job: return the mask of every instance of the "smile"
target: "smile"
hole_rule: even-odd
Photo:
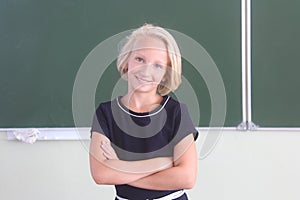
[[[154,82],[150,79],[145,78],[137,76],[136,75],[136,79],[141,82],[146,83],[151,83]]]

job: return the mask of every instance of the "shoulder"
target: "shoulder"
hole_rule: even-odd
[[[197,131],[193,122],[190,116],[187,105],[184,103],[182,103],[175,99],[171,97],[169,100],[168,112],[174,121],[172,122],[175,124],[176,128],[175,134],[176,132],[175,144],[176,144],[181,140],[188,135],[192,133],[194,137],[194,140],[196,140],[198,136],[198,131]]]
[[[167,98],[168,103],[167,101],[165,108],[168,112],[172,112],[176,114],[180,114],[182,112],[186,112],[187,110],[187,105],[178,101],[178,100],[170,96],[167,96],[168,100]]]
[[[113,100],[99,103],[98,107],[96,109],[96,113],[97,115],[101,115],[106,114],[104,115],[110,114],[112,110],[112,106],[116,100],[114,98]]]
[[[180,105],[179,101],[170,96],[164,96],[164,99],[166,99],[165,106],[166,109],[174,109],[180,107]]]
[[[97,109],[97,110],[102,109],[103,110],[104,109],[105,110],[109,108],[111,108],[112,104],[114,104],[116,101],[116,99],[113,99],[113,100],[102,102],[99,103]]]

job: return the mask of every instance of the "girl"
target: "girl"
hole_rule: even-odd
[[[181,84],[181,55],[176,42],[170,33],[160,27],[146,24],[136,30],[129,36],[118,57],[117,66],[122,77],[128,81],[128,89],[127,94],[116,98],[109,102],[101,103],[95,113],[91,130],[90,159],[90,167],[93,178],[97,184],[108,184],[115,185],[116,191],[116,200],[139,200],[152,199],[169,200],[173,199],[188,200],[187,196],[183,190],[192,188],[195,184],[197,173],[197,160],[195,143],[198,133],[191,120],[186,106],[167,95]]]

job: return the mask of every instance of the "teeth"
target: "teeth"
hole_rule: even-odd
[[[150,80],[144,79],[139,77],[135,77],[139,80],[145,82],[153,82]]]

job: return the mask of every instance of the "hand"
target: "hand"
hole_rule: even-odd
[[[101,146],[100,146],[103,151],[103,155],[107,158],[105,159],[111,160],[116,159],[114,160],[119,160],[119,159],[115,151],[112,147],[109,142],[105,141],[101,141]]]

